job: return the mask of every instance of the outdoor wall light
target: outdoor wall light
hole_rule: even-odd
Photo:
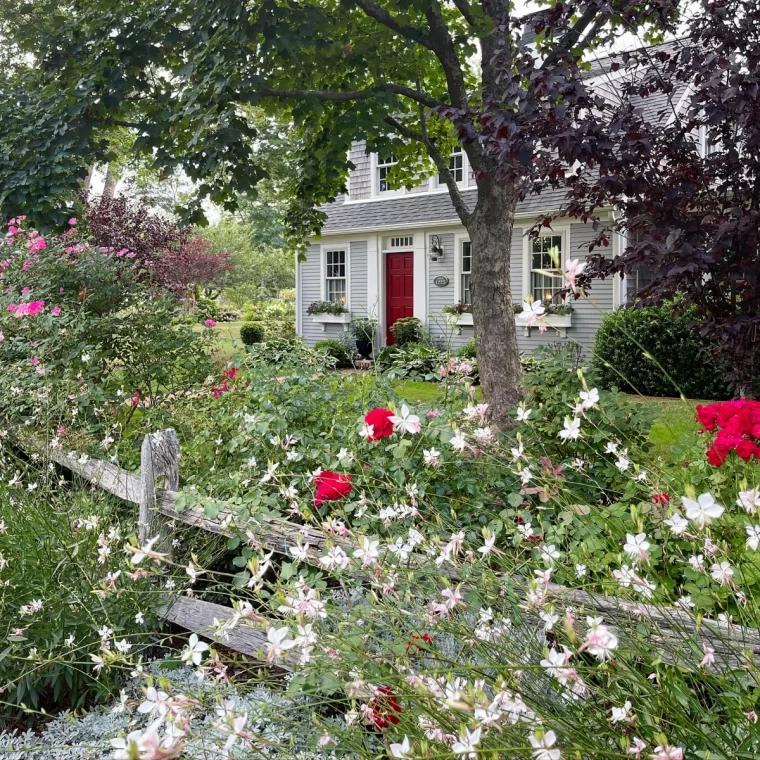
[[[438,235],[432,235],[430,238],[430,249],[429,256],[432,262],[444,259],[444,249],[441,243],[441,241]]]

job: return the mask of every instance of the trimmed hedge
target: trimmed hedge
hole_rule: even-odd
[[[263,323],[257,322],[250,322],[241,326],[240,331],[240,338],[243,343],[248,346],[263,342],[265,334],[265,329]]]
[[[710,355],[712,346],[710,338],[701,336],[693,312],[674,318],[671,305],[666,304],[660,307],[628,308],[615,311],[605,317],[595,339],[593,364],[602,385],[607,388],[614,386],[626,392],[635,392],[650,396],[663,396],[678,397],[679,391],[689,398],[708,399],[726,399],[732,397],[721,369],[715,365]],[[644,356],[646,350],[656,361]]]

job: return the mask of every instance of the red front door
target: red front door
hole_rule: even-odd
[[[400,318],[414,317],[413,302],[413,285],[414,281],[413,262],[413,253],[391,253],[387,255],[386,268],[386,301],[387,333],[386,338],[388,346],[395,342],[389,328]]]

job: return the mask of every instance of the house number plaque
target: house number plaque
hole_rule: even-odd
[[[446,287],[449,283],[449,278],[444,276],[438,276],[433,279],[434,284],[438,287]]]

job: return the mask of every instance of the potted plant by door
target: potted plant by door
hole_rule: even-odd
[[[350,324],[350,331],[356,342],[356,348],[362,359],[371,359],[373,351],[373,345],[376,339],[377,321],[373,319],[365,318],[354,318]]]

